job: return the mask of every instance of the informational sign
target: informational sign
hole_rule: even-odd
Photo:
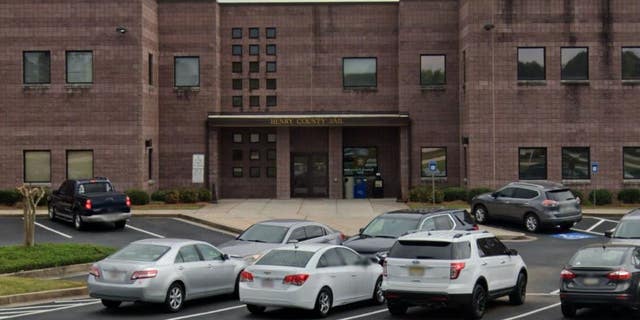
[[[204,154],[193,154],[192,165],[192,183],[204,183],[204,170],[205,158]]]
[[[437,172],[437,165],[436,161],[431,160],[430,162],[429,160],[428,166],[429,172],[433,173]]]
[[[593,174],[597,174],[599,171],[599,163],[597,162],[592,162],[591,165],[591,170]]]

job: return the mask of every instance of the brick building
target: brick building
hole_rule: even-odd
[[[546,179],[560,181],[580,189],[603,187],[614,189],[640,185],[640,117],[635,109],[640,93],[640,3],[635,0],[376,0],[365,1],[99,0],[0,0],[0,78],[0,189],[27,182],[57,185],[67,177],[109,176],[121,190],[134,187],[150,190],[189,186],[214,187],[217,197],[318,197],[341,198],[361,195],[361,177],[367,178],[369,194],[378,171],[384,180],[384,196],[405,198],[410,187],[431,180],[428,163],[435,162],[437,184],[494,187],[518,179]],[[600,173],[591,175],[590,162],[599,162]]]

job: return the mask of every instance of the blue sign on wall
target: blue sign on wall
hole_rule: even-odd
[[[431,160],[428,164],[428,168],[430,172],[437,172],[437,165],[436,161]]]
[[[599,170],[599,163],[597,162],[592,162],[591,165],[591,170],[593,174],[597,174]]]

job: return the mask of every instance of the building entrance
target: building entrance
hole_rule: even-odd
[[[328,158],[326,153],[292,153],[291,158],[291,189],[292,197],[328,197]]]

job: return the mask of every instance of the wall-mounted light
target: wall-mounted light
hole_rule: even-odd
[[[487,23],[489,24],[486,24],[483,26],[484,30],[489,31],[495,28],[495,25],[491,23]]]
[[[117,32],[121,34],[125,34],[127,31],[127,29],[123,26],[119,26],[117,27],[116,28],[116,32]]]

